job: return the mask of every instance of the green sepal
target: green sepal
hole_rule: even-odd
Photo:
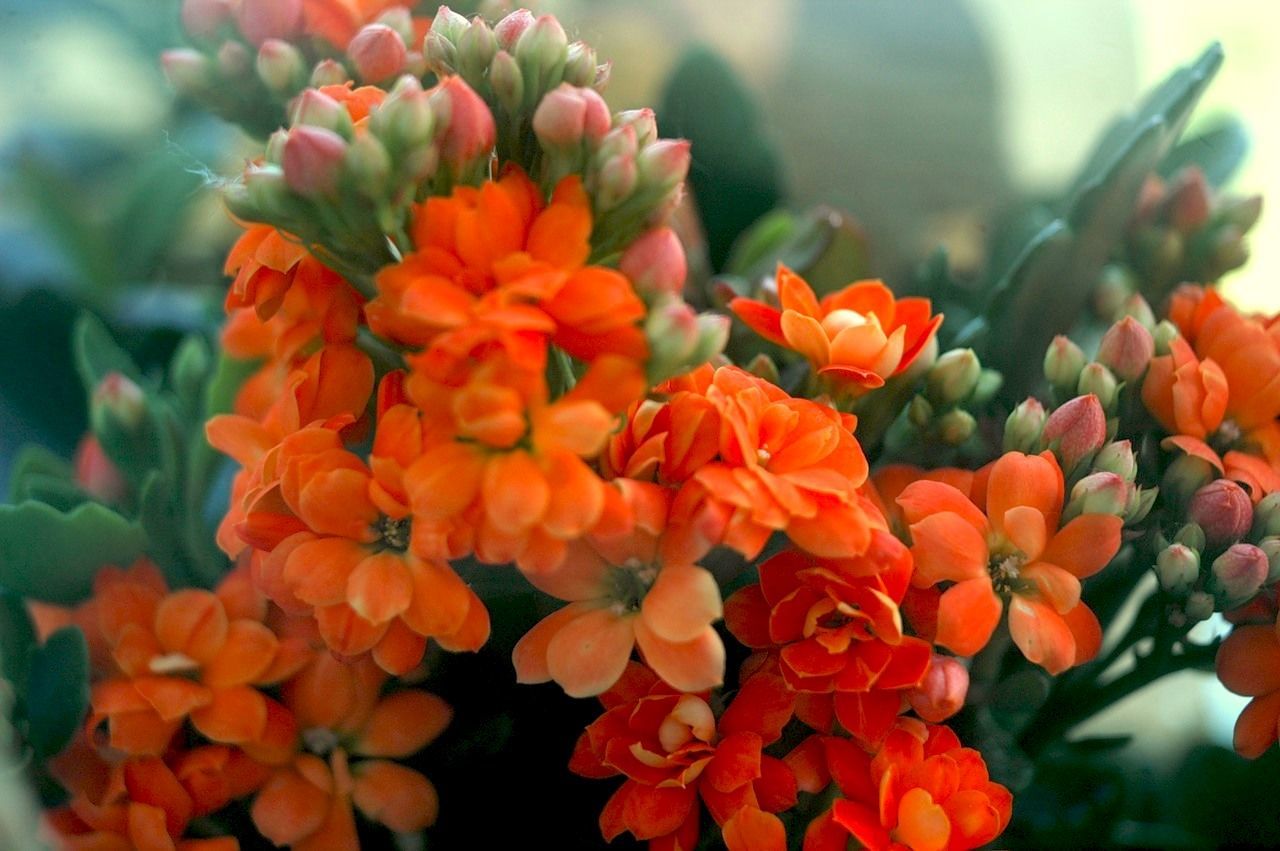
[[[139,385],[143,383],[142,373],[127,352],[117,345],[103,323],[90,314],[84,313],[77,319],[72,333],[73,349],[76,366],[85,387],[90,394],[106,376],[114,372],[123,374]]]

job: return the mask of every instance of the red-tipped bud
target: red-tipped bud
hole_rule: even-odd
[[[582,42],[575,42],[569,45],[568,53],[564,71],[564,80],[574,86],[601,88],[598,82],[599,67],[597,63],[597,55],[594,49]]]
[[[1200,564],[1199,554],[1193,549],[1180,543],[1175,543],[1168,546],[1157,555],[1156,572],[1160,585],[1166,592],[1180,596],[1189,592],[1199,578]]]
[[[90,407],[95,430],[101,432],[107,424],[131,432],[140,426],[146,414],[146,401],[142,389],[132,380],[120,372],[112,372],[104,376],[93,392]]]
[[[362,82],[377,83],[398,75],[405,67],[407,49],[399,33],[386,24],[368,24],[358,32],[348,45],[346,53]]]
[[[347,142],[335,132],[323,128],[303,125],[292,129],[283,149],[282,162],[285,180],[290,189],[305,197],[312,197],[331,193],[336,189],[347,148]]]
[[[237,40],[227,40],[218,49],[216,53],[216,61],[220,75],[225,78],[235,78],[244,76],[248,74],[253,65],[253,55],[243,43]]]
[[[120,471],[104,452],[100,443],[91,432],[83,436],[77,447],[73,460],[75,480],[84,491],[97,499],[107,503],[116,503],[124,497],[126,490],[126,483]]]
[[[1190,519],[1203,529],[1208,545],[1212,548],[1221,547],[1240,540],[1248,533],[1253,519],[1252,502],[1247,492],[1236,482],[1226,479],[1216,479],[1197,490],[1192,497],[1189,512]]]
[[[514,46],[514,54],[523,67],[540,68],[562,67],[567,57],[568,41],[565,31],[559,21],[553,15],[541,15],[523,31]]]
[[[1170,190],[1170,222],[1175,229],[1187,235],[1206,224],[1210,217],[1212,209],[1212,197],[1210,188],[1203,172],[1199,167],[1191,166],[1182,171]]]
[[[1033,397],[1029,397],[1014,409],[1006,421],[1003,440],[1004,451],[1016,451],[1026,453],[1038,452],[1046,419],[1046,414],[1042,404]]]
[[[469,25],[467,18],[445,5],[439,7],[430,27],[430,32],[435,34],[455,43]]]
[[[350,76],[347,70],[341,63],[331,59],[324,59],[317,63],[312,72],[309,81],[309,85],[317,88],[330,85],[341,85],[350,80]]]
[[[637,158],[637,164],[641,180],[652,186],[659,187],[664,190],[673,188],[683,182],[687,175],[691,159],[690,141],[682,139],[661,139],[641,149]]]
[[[300,85],[305,72],[304,61],[298,49],[288,42],[277,39],[265,40],[257,53],[256,68],[259,76],[270,91],[284,94],[293,94]]]
[[[965,666],[953,657],[934,654],[923,679],[917,687],[908,693],[908,701],[919,717],[929,723],[937,724],[954,715],[963,707],[969,686],[969,675]]]
[[[1148,330],[1154,329],[1156,324],[1155,316],[1150,305],[1140,293],[1133,293],[1124,303],[1122,310],[1124,316],[1132,317]]]
[[[1074,517],[1083,514],[1109,514],[1122,517],[1126,512],[1132,486],[1118,475],[1108,472],[1096,472],[1084,477],[1073,487],[1065,514]]]
[[[644,294],[670,293],[678,294],[682,291],[687,274],[687,260],[683,246],[674,231],[668,227],[659,227],[647,232],[629,246],[620,259],[620,269],[632,282],[638,292]]]
[[[296,99],[292,115],[292,123],[296,126],[312,126],[338,132],[350,125],[350,115],[344,106],[335,99],[315,89],[307,89]]]
[[[1111,326],[1102,339],[1098,354],[1098,361],[1110,368],[1116,375],[1126,381],[1133,381],[1140,377],[1145,371],[1155,353],[1155,343],[1151,332],[1130,315]]]
[[[576,148],[585,142],[599,142],[611,127],[611,117],[608,107],[598,93],[588,88],[578,88],[566,83],[546,94],[539,103],[532,120],[532,127],[540,142],[548,148]]]
[[[512,12],[503,18],[494,26],[493,31],[503,49],[511,51],[523,34],[535,21],[534,15],[528,9],[519,9]]]
[[[232,5],[230,0],[184,0],[181,9],[181,19],[184,30],[192,37],[198,39],[210,39],[218,35],[219,31],[232,17]]]
[[[255,46],[259,46],[269,38],[288,39],[300,30],[303,19],[303,0],[241,0],[236,16],[239,29],[246,39]]]
[[[1074,393],[1081,373],[1086,363],[1085,355],[1078,345],[1065,336],[1059,335],[1054,338],[1046,352],[1044,363],[1044,372],[1051,385],[1062,394]]]
[[[165,50],[161,55],[161,66],[166,76],[175,89],[182,94],[190,95],[204,90],[208,86],[211,68],[209,59],[198,51],[186,48]]]
[[[514,57],[504,49],[496,53],[489,67],[489,78],[490,84],[500,105],[513,112],[517,110],[522,102],[524,91],[524,83],[523,76]]]
[[[1267,578],[1269,571],[1269,560],[1267,554],[1257,546],[1250,544],[1238,543],[1231,546],[1212,563],[1212,572],[1215,595],[1224,608],[1233,608],[1246,602],[1256,594]]]
[[[637,146],[647,146],[658,139],[655,112],[649,108],[634,109],[618,113],[616,127],[628,127],[632,129]]]
[[[496,129],[493,117],[485,102],[458,76],[447,78],[432,90],[431,101],[438,114],[446,120],[440,139],[440,151],[442,160],[456,170],[461,170],[487,154],[494,146],[496,139]]]
[[[1111,443],[1105,446],[1094,459],[1093,467],[1095,471],[1114,473],[1130,483],[1135,480],[1137,472],[1137,461],[1129,440],[1124,440]]]
[[[1078,463],[1103,446],[1106,441],[1107,431],[1105,412],[1097,396],[1090,394],[1073,398],[1056,409],[1046,420],[1043,435],[1045,442],[1051,445],[1056,444],[1056,450],[1062,460],[1064,470],[1070,471]]]

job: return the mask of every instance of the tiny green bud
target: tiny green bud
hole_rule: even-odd
[[[1080,396],[1091,394],[1097,397],[1104,411],[1112,411],[1116,402],[1119,389],[1119,384],[1114,374],[1104,365],[1094,362],[1086,365],[1080,372],[1076,390]]]
[[[1196,551],[1184,545],[1175,543],[1164,549],[1157,555],[1156,570],[1157,577],[1163,590],[1178,597],[1189,592],[1199,578],[1200,558]]]
[[[952,446],[957,446],[968,440],[976,432],[977,424],[975,418],[968,411],[961,409],[953,409],[943,414],[937,421],[937,430],[939,438],[946,444]]]
[[[1046,353],[1044,363],[1044,372],[1051,385],[1063,395],[1074,395],[1080,375],[1086,362],[1085,355],[1078,345],[1065,336],[1059,335],[1051,343]]]
[[[956,349],[941,354],[926,376],[926,397],[938,406],[954,405],[964,400],[973,392],[981,375],[981,364],[972,349]]]
[[[1201,553],[1206,547],[1206,537],[1201,527],[1193,521],[1182,526],[1175,535],[1175,542],[1186,546]]]
[[[912,400],[908,408],[908,420],[917,428],[923,430],[929,426],[934,414],[933,407],[924,396],[916,395]]]
[[[1016,451],[1026,453],[1038,451],[1041,444],[1041,438],[1046,419],[1046,413],[1041,403],[1033,397],[1029,397],[1017,406],[1006,421],[1004,432],[1003,447],[1005,451]]]

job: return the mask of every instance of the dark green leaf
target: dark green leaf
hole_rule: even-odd
[[[91,594],[93,575],[104,565],[129,565],[145,552],[147,539],[141,527],[100,504],[84,503],[68,513],[61,513],[39,502],[29,501],[20,504],[0,506],[0,586],[27,597],[48,602],[69,604],[81,601]]]
[[[23,499],[23,482],[27,477],[36,476],[46,479],[58,479],[70,482],[73,478],[73,471],[71,466],[64,458],[38,444],[28,444],[21,447],[13,461],[10,472],[10,501],[17,502]]]
[[[140,371],[129,355],[117,345],[106,328],[98,319],[87,313],[80,316],[73,331],[73,344],[77,368],[87,390],[91,392],[108,373],[119,372],[139,384],[143,381]]]
[[[186,567],[186,556],[182,532],[183,526],[174,498],[173,487],[160,471],[152,471],[147,477],[141,490],[138,519],[147,537],[149,555],[165,574],[171,585],[178,587],[189,585],[190,581]]]
[[[44,759],[57,754],[68,743],[85,716],[89,698],[89,664],[87,642],[79,628],[72,626],[55,631],[45,643],[32,654],[27,690],[28,741],[39,758]]]
[[[9,590],[0,589],[0,674],[9,681],[21,697],[25,695],[31,652],[36,642],[35,629],[22,598]]]
[[[16,502],[31,500],[45,503],[60,511],[69,511],[92,498],[75,483],[61,478],[35,473],[28,473],[20,479],[14,478],[11,490],[11,501]]]
[[[199,420],[203,415],[203,392],[212,366],[209,348],[206,342],[198,336],[193,335],[183,339],[170,364],[169,379],[170,385],[180,405],[180,412],[185,419],[192,421]]]

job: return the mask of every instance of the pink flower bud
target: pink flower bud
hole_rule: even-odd
[[[638,181],[638,173],[635,158],[627,153],[607,160],[599,170],[594,194],[596,207],[599,212],[608,211],[624,201],[634,191]]]
[[[1097,396],[1090,394],[1073,398],[1056,409],[1046,420],[1043,435],[1045,442],[1051,444],[1057,441],[1057,451],[1063,463],[1064,471],[1069,471],[1083,459],[1103,446],[1106,441],[1107,430],[1105,413]]]
[[[268,88],[275,92],[292,95],[296,90],[304,73],[304,65],[301,53],[291,43],[277,39],[267,39],[261,46],[257,55],[256,66],[258,74]]]
[[[655,112],[649,108],[642,108],[624,111],[618,114],[616,127],[629,127],[633,130],[637,146],[646,146],[658,140]]]
[[[637,158],[637,164],[641,180],[652,186],[665,190],[673,188],[682,183],[687,175],[691,158],[689,141],[682,139],[661,139],[641,149]]]
[[[505,16],[494,26],[493,31],[500,45],[508,51],[512,50],[522,34],[533,24],[535,19],[532,13],[526,9],[518,9]]]
[[[1101,340],[1098,355],[1098,361],[1110,368],[1116,375],[1126,381],[1134,381],[1144,373],[1155,353],[1155,343],[1152,334],[1132,316],[1128,316],[1111,326]]]
[[[536,109],[532,121],[532,127],[540,142],[548,148],[575,148],[585,141],[598,142],[610,130],[611,116],[607,106],[598,93],[591,89],[574,87],[566,83],[559,86],[544,96]]]
[[[1042,404],[1033,397],[1029,397],[1016,407],[1007,419],[1005,425],[1003,443],[1004,450],[1031,453],[1038,451],[1041,444],[1041,438],[1046,419],[1046,414]]]
[[[73,461],[75,480],[87,493],[99,500],[109,503],[114,503],[122,499],[126,491],[126,484],[120,471],[104,452],[100,443],[92,433],[87,433],[81,439],[76,449]]]
[[[1170,222],[1176,230],[1186,234],[1198,229],[1208,222],[1212,211],[1212,201],[1211,192],[1203,171],[1198,166],[1190,166],[1179,174],[1170,190]]]
[[[406,61],[407,49],[400,35],[388,25],[375,23],[363,27],[350,42],[347,48],[347,54],[362,81],[368,83],[374,83],[389,79],[402,71]]]
[[[484,102],[460,77],[452,76],[445,79],[432,90],[431,102],[445,122],[443,133],[439,136],[441,157],[444,162],[456,170],[461,170],[488,154],[496,142],[496,128],[493,117]]]
[[[452,42],[456,42],[463,32],[468,27],[469,23],[466,17],[454,11],[446,5],[439,7],[430,27],[430,31]]]
[[[215,37],[222,26],[232,18],[231,0],[184,0],[181,10],[181,19],[184,30],[191,36],[198,39],[209,39]]]
[[[175,89],[182,94],[190,95],[204,90],[208,85],[210,69],[209,59],[198,51],[186,48],[165,50],[161,55],[161,66],[166,76]]]
[[[1117,516],[1124,515],[1128,506],[1131,488],[1130,484],[1118,475],[1108,472],[1096,472],[1084,477],[1073,487],[1067,510],[1072,517],[1082,514],[1109,514]]]
[[[216,54],[216,58],[220,74],[226,78],[232,78],[244,76],[248,73],[253,63],[253,56],[243,43],[237,40],[227,40],[219,48]]]
[[[288,39],[300,30],[302,24],[303,0],[242,0],[235,16],[243,36],[256,47],[270,38]]]
[[[619,268],[632,282],[638,293],[645,294],[669,293],[678,295],[682,291],[687,274],[687,260],[683,246],[674,231],[668,227],[661,227],[650,230],[640,237],[627,248],[620,259]]]
[[[597,83],[598,70],[597,61],[597,55],[594,49],[582,42],[575,42],[569,45],[568,56],[564,70],[564,78],[567,83],[574,86],[598,88]]]
[[[93,392],[91,402],[91,417],[95,424],[95,430],[100,430],[104,418],[116,427],[131,431],[139,426],[146,414],[146,403],[144,393],[133,380],[119,372],[112,372],[104,376]]]
[[[1192,497],[1189,512],[1190,519],[1202,528],[1209,547],[1221,547],[1239,540],[1248,533],[1253,519],[1252,501],[1246,491],[1234,481],[1220,478],[1210,482],[1197,490]]]
[[[1044,372],[1051,385],[1062,393],[1075,392],[1078,380],[1086,362],[1085,355],[1078,345],[1065,336],[1059,335],[1054,338],[1046,352],[1044,363]]]
[[[331,59],[324,59],[317,63],[312,71],[309,81],[309,85],[317,88],[330,85],[341,85],[350,80],[350,75],[345,67],[341,63]]]
[[[309,197],[331,193],[336,188],[347,146],[345,140],[335,132],[323,128],[304,125],[292,129],[284,146],[282,163],[286,184],[298,194]]]
[[[908,701],[919,717],[929,723],[940,723],[955,714],[963,707],[969,686],[969,675],[965,666],[953,657],[934,654],[923,679],[917,687],[908,693]]]
[[[1233,608],[1247,601],[1257,593],[1269,574],[1269,559],[1264,551],[1252,544],[1238,543],[1231,546],[1213,562],[1212,566],[1215,594],[1225,608]]]
[[[350,116],[345,107],[335,99],[311,87],[305,91],[296,99],[292,115],[293,125],[317,127],[334,131],[350,122]]]
[[[560,22],[553,15],[541,15],[523,31],[514,46],[514,54],[521,64],[539,68],[563,67],[568,51],[568,39]]]

